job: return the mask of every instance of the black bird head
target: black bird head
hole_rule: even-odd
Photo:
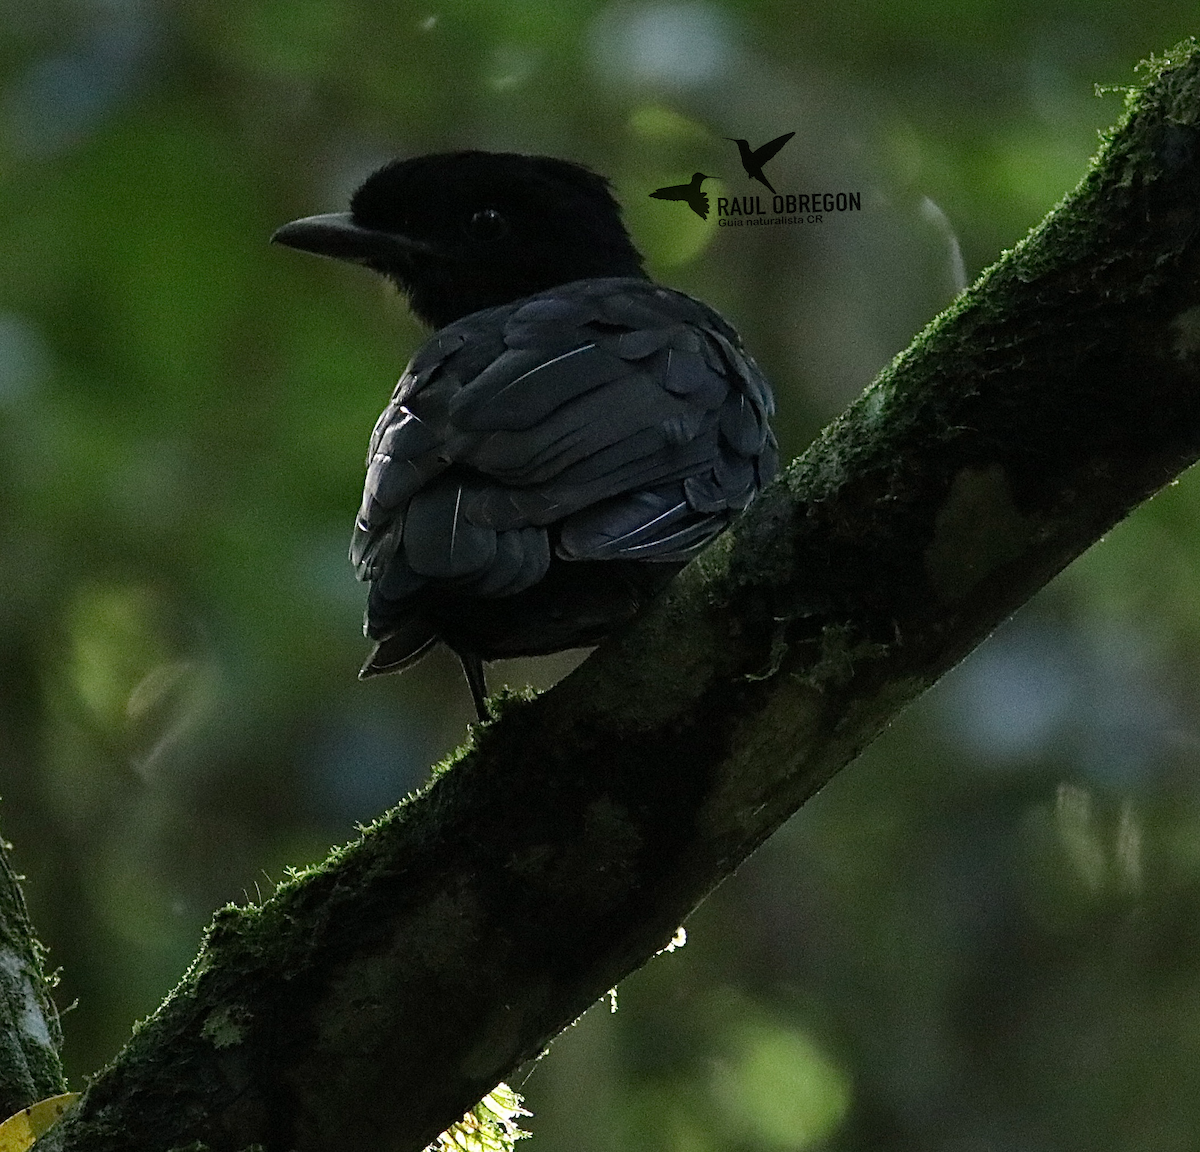
[[[272,236],[274,241],[302,250],[362,264],[396,282],[419,319],[437,329],[474,311],[509,302],[567,282],[593,277],[643,276],[642,260],[622,224],[620,210],[605,179],[582,166],[556,158],[466,150],[394,161],[374,172],[352,196],[350,212],[309,217],[284,225]]]

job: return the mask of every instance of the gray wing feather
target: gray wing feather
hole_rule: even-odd
[[[709,542],[724,527],[724,521],[698,513],[674,486],[666,489],[638,492],[585,510],[565,522],[560,536],[558,554],[568,559],[632,558],[659,561],[685,560]]]
[[[511,316],[510,326],[551,324],[555,322],[566,322],[573,325],[587,320],[591,314],[591,308],[584,297],[561,294],[548,294],[534,297],[517,305]]]
[[[437,334],[414,355],[373,434],[363,501],[351,551],[361,578],[377,581],[373,594],[400,601],[431,582],[448,581],[477,595],[501,597],[528,588],[546,576],[552,551],[565,559],[685,560],[715,536],[775,473],[776,453],[767,418],[773,407],[769,386],[722,319],[698,302],[644,280],[584,280],[520,302],[469,316]]]
[[[640,432],[653,430],[656,416],[661,418],[664,406],[651,395],[662,390],[640,374],[613,380],[608,388],[597,389],[562,407],[531,427],[504,435],[498,433],[464,446],[462,458],[476,468],[507,483],[519,485],[541,484],[554,479],[585,459]],[[663,433],[657,430],[651,442],[655,448],[665,442]],[[681,411],[684,406],[677,403],[666,410],[672,416],[677,404]]]
[[[545,576],[550,564],[550,550],[548,537],[545,528],[523,527],[496,533],[497,546],[495,559],[480,578],[466,586],[472,594],[483,597],[501,597],[515,594],[537,583]]]
[[[752,457],[761,451],[766,439],[768,429],[765,412],[756,406],[745,393],[736,393],[721,407],[719,427],[723,439],[741,456]]]
[[[729,391],[729,383],[725,374],[707,362],[703,356],[697,353],[672,348],[668,351],[667,358],[661,381],[662,385],[669,393],[686,397],[693,403],[705,409],[713,408],[722,403]]]
[[[609,341],[615,354],[625,360],[641,360],[669,345],[671,337],[670,328],[657,327],[624,332],[613,342]]]
[[[384,428],[370,460],[364,490],[371,498],[371,503],[387,510],[406,502],[414,493],[447,466],[439,456],[440,440],[437,430],[401,406],[398,411],[399,419]],[[370,522],[369,508],[364,507],[363,516]]]
[[[387,559],[386,564],[382,565],[378,582],[379,591],[387,598],[393,600],[402,600],[415,594],[428,583],[428,578],[417,573],[409,566],[405,555],[397,540]]]
[[[444,477],[414,495],[409,504],[404,519],[403,541],[406,563],[418,574],[436,579],[448,580],[476,574],[486,569],[494,560],[497,548],[496,530],[474,524],[466,517],[463,505],[465,484]]]
[[[459,392],[450,404],[450,413],[456,427],[473,430],[526,430],[543,420],[561,406],[588,392],[621,378],[629,370],[623,360],[602,350],[594,343],[588,343],[546,358],[546,350],[525,350],[507,353]],[[520,374],[512,376],[513,366]]]

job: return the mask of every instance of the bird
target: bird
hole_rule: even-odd
[[[470,150],[393,160],[372,173],[351,197],[349,211],[308,216],[281,226],[271,238],[281,245],[365,266],[394,284],[432,334],[412,355],[370,437],[363,496],[352,534],[349,558],[369,586],[363,632],[375,643],[359,677],[408,669],[441,641],[459,657],[480,721],[489,719],[485,661],[593,646],[630,618],[750,503],[778,469],[771,388],[730,324],[707,304],[649,279],[607,179],[582,165],[554,157]]]
[[[685,201],[694,213],[702,219],[707,219],[709,208],[709,197],[701,191],[702,181],[711,178],[700,172],[695,172],[688,184],[662,187],[653,191],[649,194],[652,198],[667,200]]]
[[[776,191],[763,174],[763,165],[777,154],[788,141],[794,136],[796,132],[789,132],[766,143],[758,148],[752,150],[747,140],[736,138],[725,138],[737,144],[742,165],[748,177],[761,183],[774,195]]]

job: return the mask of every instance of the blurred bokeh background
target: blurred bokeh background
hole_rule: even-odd
[[[725,310],[777,386],[782,447],[791,457],[972,277],[1021,237],[1080,178],[1140,59],[1200,30],[1195,0],[908,0],[797,4],[780,0],[195,0],[0,0],[0,829],[13,842],[34,917],[61,970],[68,1066],[76,1085],[111,1056],[184,970],[214,907],[267,894],[288,866],[311,862],[426,778],[428,765],[460,741],[471,707],[453,660],[434,657],[408,676],[359,684],[361,591],[344,560],[369,430],[420,333],[395,296],[367,273],[268,246],[273,227],[300,214],[337,209],[371,168],[390,156],[468,146],[558,153],[611,175],[655,275]],[[1200,1140],[1200,491],[1194,475],[1159,496],[1065,573],[816,798],[691,919],[687,947],[652,963],[559,1040],[524,1085],[540,1152],[1194,1150]],[[863,209],[803,226],[727,230],[647,193],[703,169],[736,194],[751,192],[727,136],[759,142],[796,131],[767,170],[781,191],[859,191]],[[548,684],[571,665],[560,659],[503,665],[495,681]]]

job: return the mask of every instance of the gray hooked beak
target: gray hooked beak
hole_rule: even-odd
[[[399,234],[365,227],[355,222],[350,212],[321,214],[296,220],[279,227],[271,237],[272,242],[315,254],[357,263],[385,263],[410,257],[414,252],[431,252],[431,245]]]

